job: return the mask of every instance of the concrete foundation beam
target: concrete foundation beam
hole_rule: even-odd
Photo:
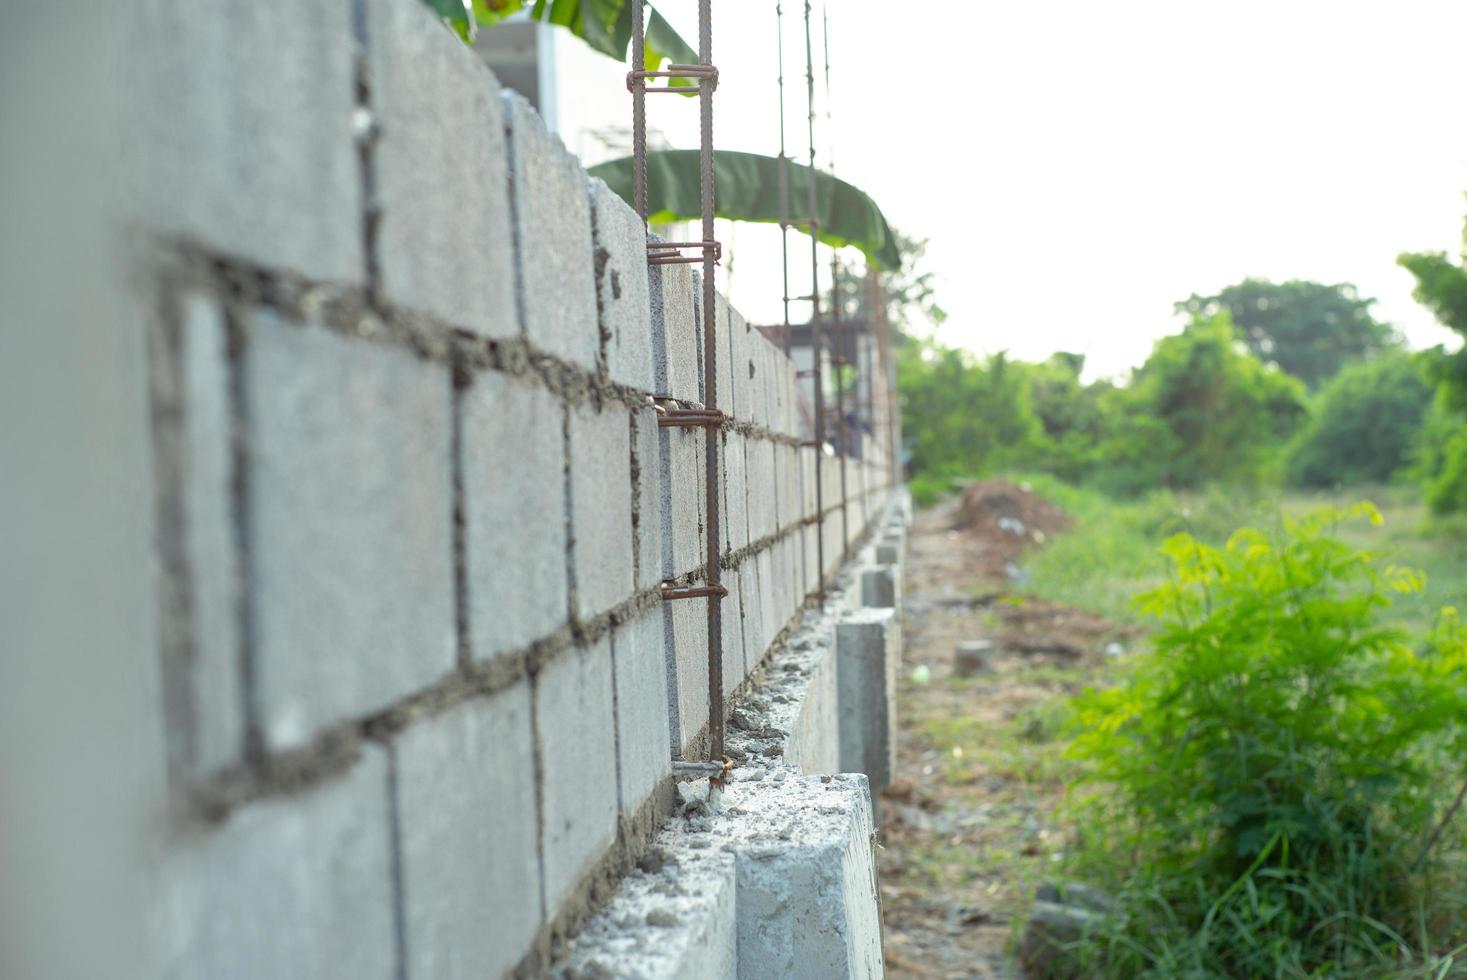
[[[836,628],[836,654],[839,731],[839,767],[842,771],[865,773],[877,791],[889,784],[895,768],[896,710],[896,684],[901,645],[900,627],[894,609],[861,609],[850,614]]]

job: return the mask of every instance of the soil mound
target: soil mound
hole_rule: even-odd
[[[1067,529],[1072,523],[1070,516],[1059,507],[1035,493],[1027,486],[1000,479],[992,479],[973,483],[963,492],[952,527],[979,544],[992,571],[1001,573],[1006,565],[1016,559],[1029,545],[1042,545],[1050,537]]]

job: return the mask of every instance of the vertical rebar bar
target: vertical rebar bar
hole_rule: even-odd
[[[823,605],[825,577],[824,538],[823,527],[825,518],[822,470],[825,438],[824,404],[823,341],[820,300],[818,291],[819,263],[818,251],[819,233],[818,203],[816,186],[815,103],[815,85],[813,53],[811,35],[811,0],[805,0],[804,6],[809,150],[809,173],[807,177],[807,191],[809,231],[811,243],[811,336],[814,400],[814,440],[816,447],[815,489],[817,520],[818,593]]]
[[[851,540],[849,519],[848,462],[850,446],[846,407],[846,369],[850,364],[848,339],[848,327],[843,321],[843,307],[840,286],[840,269],[838,253],[832,250],[831,261],[832,290],[831,301],[831,331],[834,345],[839,354],[835,361],[834,370],[838,417],[837,424],[840,470],[841,506],[843,553]]]
[[[634,207],[642,220],[646,231],[648,212],[647,204],[645,79],[637,73],[645,68],[644,23],[644,0],[633,0],[634,20],[632,38],[632,71],[631,82],[633,105],[632,137],[633,141],[633,185]]]
[[[788,236],[790,211],[788,158],[786,151],[786,134],[785,111],[782,4],[776,0],[777,52],[778,63],[777,76],[777,86],[779,103],[779,157],[778,176],[779,220],[781,236],[783,331],[783,347],[785,355],[789,358],[792,348],[792,333],[789,315],[789,271]]]
[[[702,297],[705,394],[705,408],[712,411],[717,409],[717,337],[714,271],[715,255],[707,245],[715,239],[714,215],[715,211],[712,122],[712,97],[715,83],[705,78],[699,85],[701,186],[703,257]],[[709,722],[710,761],[720,761],[724,754],[723,667],[721,597],[713,593],[707,598],[708,628]],[[722,431],[718,426],[705,426],[706,510],[706,581],[715,593],[720,585],[721,534],[719,499],[719,448]],[[711,67],[711,0],[699,0],[699,58],[702,65]]]

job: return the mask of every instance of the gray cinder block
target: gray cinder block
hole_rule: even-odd
[[[610,379],[648,393],[653,390],[653,365],[650,293],[646,248],[646,231],[638,215],[601,180],[593,178],[589,182],[595,253],[597,301],[601,337],[604,343],[607,368]]]
[[[730,593],[721,600],[721,614],[724,693],[726,697],[732,693],[747,675],[749,671],[744,648],[744,638],[739,576],[736,570],[723,570],[721,581]]]
[[[751,364],[750,349],[754,338],[752,329],[745,318],[736,308],[730,307],[729,316],[729,326],[733,381],[733,405],[736,416],[741,421],[753,421],[753,388],[750,369]]]
[[[807,978],[877,978],[884,975],[872,844],[873,832],[867,781],[856,774],[847,776],[786,778],[771,792],[761,792],[756,803],[746,791],[752,784],[739,784],[738,808],[760,814],[743,818],[749,829],[731,845],[736,856],[739,976],[743,978],[782,977]]]
[[[518,252],[518,294],[522,321],[530,342],[540,349],[591,371],[596,367],[599,349],[588,179],[579,164],[520,94],[505,89],[501,94],[510,150],[510,189]]]
[[[590,648],[573,648],[561,654],[538,674],[534,696],[543,772],[542,799],[543,864],[547,907],[552,915],[615,839],[618,810],[610,638],[604,637]]]
[[[361,180],[354,130],[355,84],[350,3],[301,5],[293,0],[273,0],[231,5],[226,12],[179,0],[144,4],[136,29],[151,54],[135,64],[135,100],[143,131],[136,135],[145,182],[139,205],[148,226],[187,237],[218,251],[323,280],[358,283],[364,279]]]
[[[576,614],[584,619],[605,611],[629,596],[633,590],[632,500],[630,466],[630,425],[627,413],[618,403],[599,411],[587,403],[570,409],[570,477]]]
[[[749,544],[749,524],[746,451],[747,441],[743,435],[735,431],[725,431],[722,438],[724,448],[722,474],[725,490],[723,509],[725,535],[724,552],[742,549]]]
[[[731,318],[731,307],[722,293],[716,293],[716,322],[715,326],[717,342],[716,354],[718,370],[717,407],[729,415],[737,415],[736,392],[733,382],[734,373],[730,326]]]
[[[455,978],[499,976],[512,969],[530,947],[541,922],[532,732],[528,681],[485,698],[471,700],[410,727],[396,739],[396,786],[401,854],[404,934],[408,976]]]
[[[615,663],[617,744],[619,756],[620,798],[623,815],[632,815],[670,773],[669,708],[661,609],[653,608],[615,630],[612,639]]]
[[[663,495],[662,468],[659,432],[656,412],[649,405],[634,412],[638,491],[635,533],[638,564],[637,590],[655,586],[663,577],[664,526],[662,516]]]
[[[702,429],[677,427],[659,430],[661,465],[661,509],[663,528],[663,576],[669,578],[692,571],[703,564],[706,556],[702,522],[705,503],[701,490],[705,472],[704,457],[704,438]]]
[[[840,770],[865,773],[878,790],[889,784],[894,773],[896,738],[896,681],[901,652],[900,628],[894,610],[866,610],[851,613],[838,623],[836,633],[839,716]]]
[[[323,329],[287,324],[271,313],[259,313],[252,323],[244,357],[244,410],[247,427],[246,526],[252,585],[247,595],[254,632],[256,698],[267,743],[274,747],[300,744],[321,728],[373,711],[437,679],[454,666],[457,646],[453,594],[450,385],[447,366],[421,360],[411,353],[350,339]]]
[[[524,646],[553,632],[568,620],[564,441],[561,435],[563,406],[549,392],[508,376],[492,372],[479,375],[460,396],[461,460],[464,500],[469,629],[474,656],[481,659]]]
[[[758,559],[746,559],[738,570],[741,613],[743,618],[745,650],[751,669],[761,661],[771,639],[765,631],[766,620],[763,609],[763,598],[759,585]]]
[[[876,608],[896,608],[900,600],[895,566],[886,565],[861,571],[861,605]]]
[[[231,814],[222,825],[204,829],[200,837],[176,841],[158,872],[162,889],[151,907],[158,975],[169,979],[266,977],[304,980],[332,976],[392,979],[397,977],[387,767],[383,750],[370,746],[349,772],[295,795],[250,803]]]
[[[367,33],[371,107],[379,130],[373,157],[379,220],[376,242],[382,288],[392,303],[423,311],[489,338],[513,337],[519,332],[514,303],[514,261],[508,193],[507,151],[498,84],[483,64],[425,5],[391,0],[367,0]]]
[[[196,293],[183,298],[181,313],[182,415],[183,547],[186,552],[192,645],[188,687],[190,695],[189,730],[186,734],[188,771],[198,775],[237,762],[242,756],[245,735],[244,694],[240,666],[241,645],[239,607],[241,581],[234,519],[234,473],[230,370],[222,311],[215,301]]]
[[[672,264],[648,267],[654,362],[654,393],[692,402],[699,400],[697,352],[697,334],[701,329],[695,306],[693,272],[688,264]]]
[[[662,602],[665,650],[668,668],[670,702],[676,713],[676,726],[672,733],[674,750],[681,756],[707,722],[709,717],[708,692],[708,631],[706,598],[695,598]]]
[[[774,443],[762,438],[752,437],[747,441],[749,516],[749,537],[752,542],[757,542],[776,531],[776,505]]]

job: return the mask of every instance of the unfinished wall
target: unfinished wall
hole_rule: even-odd
[[[708,722],[705,599],[662,602],[658,585],[704,578],[703,429],[659,428],[650,394],[697,406],[703,393],[699,283],[688,265],[647,270],[642,224],[627,206],[583,171],[520,98],[508,92],[415,0],[264,1],[213,10],[161,0],[146,6],[134,43],[151,54],[132,80],[146,177],[128,227],[132,294],[147,324],[157,573],[159,770],[169,786],[153,846],[149,955],[163,977],[480,977],[544,969],[552,939],[608,894],[672,809],[671,758],[695,754]],[[892,483],[880,439],[864,461],[822,456],[798,438],[795,367],[720,298],[718,317],[721,478],[724,676],[730,693],[754,672],[890,499]],[[824,513],[816,513],[815,467],[825,479]]]

